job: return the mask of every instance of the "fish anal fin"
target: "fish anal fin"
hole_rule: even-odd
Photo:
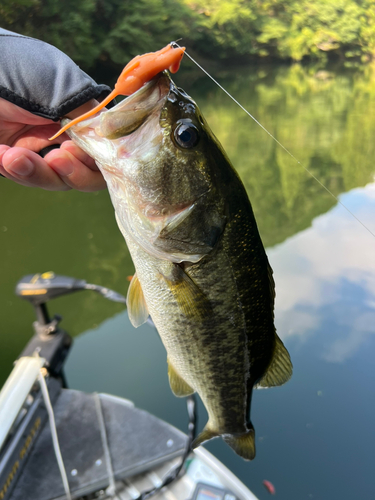
[[[291,378],[293,369],[289,354],[283,343],[276,333],[276,338],[273,356],[271,362],[262,378],[260,380],[255,386],[255,388],[266,388],[283,385],[285,383]]]
[[[212,313],[212,308],[210,303],[206,296],[195,283],[177,263],[168,277],[163,274],[160,274],[161,278],[165,281],[168,286],[182,313],[188,318],[199,322],[208,318]]]
[[[255,432],[253,428],[248,431],[240,435],[224,435],[223,438],[226,443],[241,457],[246,460],[254,460],[256,452],[255,447]]]
[[[212,429],[210,427],[208,422],[202,431],[193,442],[192,444],[192,448],[194,449],[196,448],[205,442],[211,439],[218,437],[220,434]]]
[[[141,286],[136,273],[134,275],[128,288],[127,299],[128,314],[132,325],[136,328],[140,326],[147,321],[149,314]]]
[[[169,381],[171,389],[175,396],[180,397],[184,397],[192,394],[196,391],[188,384],[185,381],[176,371],[168,359],[168,373]]]

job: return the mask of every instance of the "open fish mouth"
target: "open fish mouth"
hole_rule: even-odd
[[[149,145],[154,137],[154,146],[161,141],[161,135],[159,123],[160,113],[167,99],[172,83],[167,73],[163,72],[159,74],[133,94],[109,110],[105,110],[93,117],[79,123],[67,131],[68,135],[86,152],[100,162],[103,168],[109,167],[108,158],[132,157],[132,152],[138,152],[140,143],[145,136]],[[69,120],[64,118],[61,123],[63,127]],[[146,129],[141,133],[137,133],[142,127]]]
[[[100,115],[100,125],[97,131],[98,135],[112,140],[129,135],[138,129],[148,118],[153,113],[158,112],[170,90],[170,78],[166,75],[161,73],[136,92],[110,110]]]

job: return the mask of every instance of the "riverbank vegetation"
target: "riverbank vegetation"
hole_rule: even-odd
[[[348,65],[368,62],[375,57],[375,4],[373,0],[79,0],[0,0],[0,25],[4,28],[44,40],[57,46],[71,56],[83,69],[90,70],[100,62],[116,70],[136,54],[157,50],[171,40],[181,38],[190,51],[205,58],[237,63],[251,60],[318,61],[321,65],[333,59]]]

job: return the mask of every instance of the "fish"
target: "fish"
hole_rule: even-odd
[[[170,388],[176,396],[183,397],[195,393],[199,395],[208,413],[208,422],[193,444],[193,448],[219,435],[239,456],[251,461],[255,456],[255,432],[250,415],[253,388],[278,386],[288,381],[292,373],[292,365],[289,354],[275,330],[274,321],[275,287],[272,270],[262,243],[248,195],[238,175],[193,99],[173,82],[165,70],[156,76],[136,92],[114,107],[69,129],[68,133],[73,141],[95,159],[107,183],[118,225],[127,243],[136,270],[128,289],[128,314],[133,325],[138,328],[150,315],[166,348]]]
[[[123,69],[117,81],[113,90],[104,100],[91,110],[69,122],[64,126],[53,136],[48,140],[54,140],[72,126],[94,115],[119,95],[125,96],[130,95],[138,90],[148,81],[157,74],[165,69],[169,69],[171,73],[176,73],[180,66],[183,55],[186,47],[175,46],[174,41],[158,51],[139,55],[133,58]]]

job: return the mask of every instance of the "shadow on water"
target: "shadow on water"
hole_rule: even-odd
[[[177,73],[176,82],[193,96],[224,147],[246,186],[275,275],[276,287],[276,326],[291,355],[295,367],[292,381],[280,388],[255,393],[251,416],[257,433],[257,457],[253,463],[242,462],[220,439],[207,445],[261,498],[267,497],[261,483],[266,478],[274,483],[280,499],[307,498],[332,499],[371,498],[374,437],[372,426],[375,402],[373,396],[374,367],[375,281],[374,239],[290,157],[209,81]],[[235,75],[218,74],[229,91],[281,142],[374,232],[375,190],[373,183],[375,148],[375,90],[374,68],[369,66],[361,72],[343,74],[317,73],[297,65],[292,67],[243,69]],[[107,286],[125,294],[133,267],[127,248],[116,226],[108,194],[52,193],[21,187],[1,179],[0,219],[1,281],[0,380],[4,381],[15,359],[31,335],[32,312],[29,306],[13,297],[15,282],[24,274],[50,270]],[[157,335],[147,326],[133,330],[121,305],[108,302],[96,295],[87,292],[55,300],[49,309],[64,316],[64,327],[77,338],[67,365],[67,377],[72,388],[122,395],[184,430],[187,424],[184,402],[173,396],[168,385],[165,351]],[[200,425],[205,424],[206,416],[200,406]]]

